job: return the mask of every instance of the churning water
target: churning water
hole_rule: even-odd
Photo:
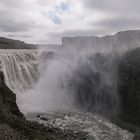
[[[16,93],[17,97],[17,102],[20,109],[23,113],[32,113],[26,118],[29,119],[34,120],[44,124],[47,126],[61,129],[65,131],[71,131],[74,133],[80,133],[80,137],[86,137],[88,140],[93,139],[99,140],[110,139],[127,140],[132,139],[133,135],[129,132],[125,131],[110,123],[102,117],[99,116],[93,113],[94,112],[107,116],[117,115],[116,114],[119,109],[119,98],[117,92],[117,72],[119,59],[119,55],[113,52],[109,53],[105,52],[103,53],[86,50],[68,50],[65,49],[61,50],[44,50],[40,51],[34,50],[0,50],[0,59],[6,82],[9,87]],[[88,114],[84,112],[91,112],[94,114]],[[35,113],[40,113],[38,115]],[[39,118],[35,117],[39,116]]]
[[[17,93],[18,102],[19,106],[23,112],[45,112],[49,110],[76,110],[92,112],[99,112],[108,115],[117,113],[119,107],[118,104],[119,101],[116,88],[117,88],[117,79],[116,75],[119,58],[117,54],[104,52],[105,53],[94,53],[93,51],[85,50],[78,51],[76,50],[53,50],[40,51],[30,50],[1,50],[0,55],[0,59],[4,73],[7,85],[13,90]]]
[[[24,89],[30,88],[32,84],[36,81],[37,81],[38,77],[39,77],[37,69],[37,60],[36,62],[37,52],[34,50],[2,50],[1,48],[0,53],[0,60],[3,72],[4,72],[6,82],[9,87],[16,92],[26,90]]]

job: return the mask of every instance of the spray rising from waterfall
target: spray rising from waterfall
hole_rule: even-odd
[[[39,64],[39,69],[40,77],[37,83],[34,88],[22,94],[18,95],[18,101],[20,109],[25,113],[30,112],[44,112],[54,110],[71,110],[90,111],[94,111],[99,112],[105,114],[115,114],[119,107],[118,108],[119,101],[116,88],[117,88],[117,75],[116,77],[118,62],[118,56],[114,53],[103,53],[86,50],[77,51],[75,50],[68,50],[64,49],[59,51],[43,51],[40,55],[38,60]]]
[[[80,51],[72,49],[64,49],[62,50],[48,50],[39,52],[31,50],[11,50],[5,51],[1,50],[0,55],[0,60],[2,64],[2,68],[4,73],[7,85],[17,94],[17,102],[22,112],[26,113],[29,112],[43,112],[55,110],[74,110],[83,111],[98,112],[104,114],[111,115],[116,113],[119,107],[119,98],[117,94],[117,70],[119,58],[117,54],[112,52],[96,52],[92,49],[93,50],[80,50]]]

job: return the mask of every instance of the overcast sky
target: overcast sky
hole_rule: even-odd
[[[0,0],[0,36],[23,40],[29,43],[42,43],[40,44],[47,43],[61,43],[61,37],[66,36],[73,36],[96,35],[100,35],[111,34],[121,30],[134,29],[140,29],[140,0]]]

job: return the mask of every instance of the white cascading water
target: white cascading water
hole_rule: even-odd
[[[40,55],[35,51],[31,50],[0,50],[0,60],[2,64],[2,67],[7,85],[16,93],[17,101],[19,107],[22,112],[26,114],[26,118],[29,120],[34,120],[47,126],[62,129],[64,132],[70,129],[73,133],[77,132],[84,135],[88,140],[96,139],[97,140],[101,139],[102,140],[108,139],[110,137],[116,138],[116,134],[119,135],[119,140],[128,140],[132,139],[133,135],[124,130],[121,129],[110,123],[99,115],[93,113],[94,112],[102,113],[104,115],[114,115],[118,108],[118,101],[119,101],[116,90],[116,85],[117,79],[116,75],[117,69],[118,56],[112,53],[109,54],[105,53],[102,54],[91,51],[70,51],[66,50],[62,51],[44,51],[39,53]],[[77,113],[80,111],[87,111],[91,113]],[[42,118],[43,118],[49,121],[43,121]],[[40,115],[40,118],[36,117]]]
[[[117,109],[118,99],[116,91],[116,87],[117,77],[115,77],[117,68],[117,61],[116,56],[112,53],[96,53],[92,50],[83,50],[79,51],[73,50],[67,50],[63,49],[63,50],[52,51],[48,50],[40,52],[33,50],[0,50],[0,59],[5,77],[6,82],[9,87],[17,94],[17,101],[20,108],[24,113],[31,112],[45,112],[49,110],[72,110],[76,109],[86,111],[96,111],[103,113],[109,112],[107,111],[116,112]]]
[[[95,110],[102,113],[107,115],[116,113],[118,108],[118,103],[119,99],[118,98],[116,89],[117,79],[116,75],[117,69],[117,55],[113,53],[98,53],[91,50],[83,50],[79,51],[73,50],[68,50],[62,49],[64,50],[50,51],[42,51],[39,56],[38,63],[39,61],[39,69],[40,77],[38,81],[35,86],[31,89],[18,96],[18,101],[20,109],[25,113],[32,112],[44,112],[54,110],[76,110],[89,111],[93,112]]]
[[[38,77],[37,62],[36,60],[37,54],[38,53],[34,50],[0,50],[0,62],[2,66],[2,69],[4,73],[6,82],[9,87],[15,92],[17,93],[25,90],[26,89],[31,88],[32,84],[36,82],[34,81],[37,81]]]

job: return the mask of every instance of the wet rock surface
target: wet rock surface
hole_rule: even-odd
[[[122,57],[119,67],[118,76],[119,76],[118,81],[118,91],[121,101],[121,119],[128,122],[132,124],[140,127],[140,106],[140,48],[136,48],[138,49],[132,50],[128,52]]]
[[[0,124],[0,139],[3,140],[11,140],[9,139],[14,140],[21,140],[19,139],[23,140],[27,140],[27,138],[20,133],[20,132],[13,129],[7,125],[5,124]]]
[[[88,114],[90,113],[85,114],[72,112],[49,112],[51,113],[41,114],[29,114],[26,116],[28,120],[33,120],[45,125],[45,126],[53,128],[59,128],[64,132],[68,131],[69,133],[70,131],[76,135],[81,139],[94,140],[115,140],[113,139],[122,140],[132,140],[133,138],[133,134],[125,130],[123,130],[117,126],[111,123],[106,119],[96,114]]]

